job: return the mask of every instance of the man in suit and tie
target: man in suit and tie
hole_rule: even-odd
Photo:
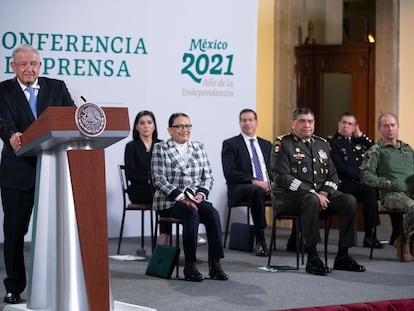
[[[4,255],[7,277],[3,280],[7,292],[4,298],[4,302],[13,304],[21,301],[20,295],[26,287],[26,278],[23,247],[25,234],[27,233],[34,202],[36,169],[37,157],[18,157],[15,153],[21,146],[21,135],[48,106],[73,106],[74,103],[63,81],[43,77],[39,77],[41,62],[39,52],[29,45],[24,44],[13,49],[11,67],[15,74],[14,78],[6,80],[0,83],[0,136],[4,143],[1,157],[0,170],[0,182],[2,202],[4,217]]]
[[[239,122],[241,134],[225,140],[222,147],[222,163],[224,175],[227,182],[228,192],[228,199],[229,205],[236,204],[241,201],[250,203],[252,218],[253,218],[256,241],[256,256],[267,256],[266,242],[264,232],[266,226],[265,211],[265,206],[266,198],[270,198],[270,182],[268,174],[270,166],[270,160],[271,142],[256,136],[256,130],[258,123],[257,115],[255,111],[251,109],[243,109],[239,115]]]

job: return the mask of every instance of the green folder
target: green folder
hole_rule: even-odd
[[[179,248],[163,245],[156,245],[153,252],[151,259],[146,270],[146,274],[157,277],[168,279],[170,279],[175,265],[177,261],[179,256],[180,250]]]

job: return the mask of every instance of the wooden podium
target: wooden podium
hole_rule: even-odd
[[[31,254],[29,274],[27,307],[31,310],[82,310],[99,311],[114,310],[109,283],[108,238],[107,227],[105,168],[104,148],[113,144],[129,135],[130,128],[127,108],[103,108],[106,118],[106,125],[103,131],[95,137],[86,136],[79,131],[75,118],[76,107],[49,107],[25,132],[22,137],[22,147],[17,151],[17,156],[38,156]],[[4,310],[10,310],[8,305]]]

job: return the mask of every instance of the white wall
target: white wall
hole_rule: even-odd
[[[64,80],[69,88],[76,103],[81,104],[81,95],[91,102],[108,107],[128,107],[131,124],[137,112],[144,109],[151,110],[156,114],[160,138],[167,138],[167,120],[171,113],[179,111],[187,113],[193,124],[192,139],[205,143],[215,178],[215,183],[210,198],[223,217],[226,204],[226,187],[222,171],[220,153],[223,139],[239,133],[238,112],[245,107],[255,108],[257,13],[257,1],[212,0],[207,3],[189,0],[162,1],[158,0],[125,0],[121,2],[84,1],[76,0],[70,2],[41,0],[29,2],[22,0],[0,1],[0,19],[3,25],[0,32],[0,81],[14,77],[8,65],[13,46],[20,43],[21,34],[33,38],[32,44],[39,49],[43,58],[43,75]],[[117,165],[123,162],[124,147],[130,137],[106,149],[106,167],[109,237],[117,236],[119,232],[122,200]],[[189,70],[202,80],[199,84],[182,71],[189,62],[190,56],[195,58],[201,71],[208,69],[207,73],[197,74],[193,64]],[[138,214],[129,213],[124,235],[138,235]],[[107,37],[114,41],[113,47],[106,52],[96,48],[96,36],[103,40]],[[90,62],[96,66],[100,61],[108,66],[97,73],[86,65]],[[209,41],[205,50],[191,41],[200,42]],[[189,58],[183,61],[184,53],[189,53]],[[213,74],[214,65],[221,70]],[[0,240],[4,239],[1,231]]]

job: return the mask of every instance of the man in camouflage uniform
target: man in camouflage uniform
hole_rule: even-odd
[[[410,238],[414,230],[414,201],[408,192],[406,182],[408,182],[408,188],[412,188],[411,181],[408,177],[414,174],[414,151],[412,147],[398,139],[398,135],[399,125],[397,117],[391,113],[383,113],[378,120],[378,129],[381,135],[381,140],[372,146],[366,153],[361,168],[361,178],[363,183],[375,187],[379,189],[379,197],[385,209],[393,210],[402,210],[406,212],[403,224],[405,237],[407,242],[403,254],[400,254],[400,249],[401,237],[398,238],[395,244],[397,248],[397,257],[401,258],[405,261],[409,261],[414,260],[410,251]]]
[[[355,117],[350,111],[343,114],[338,122],[338,129],[334,136],[330,138],[331,154],[332,160],[335,165],[338,175],[341,181],[338,188],[342,192],[352,194],[357,200],[363,204],[363,212],[365,235],[363,242],[364,247],[382,248],[383,246],[376,238],[372,238],[373,230],[377,223],[377,211],[378,207],[377,200],[377,193],[375,188],[361,183],[360,176],[360,167],[366,150],[375,143],[361,131]]]
[[[365,271],[365,267],[358,264],[348,253],[348,248],[356,245],[357,240],[356,225],[356,199],[351,195],[336,191],[339,180],[333,163],[330,156],[329,145],[325,139],[314,135],[314,114],[310,109],[301,107],[295,110],[293,114],[292,133],[276,138],[271,155],[271,170],[273,178],[272,191],[272,201],[274,212],[287,215],[300,215],[302,226],[305,248],[307,255],[306,271],[311,274],[324,275],[331,271],[320,259],[316,247],[317,243],[321,241],[319,225],[320,213],[340,215],[339,245],[334,264],[334,269],[361,272]]]

